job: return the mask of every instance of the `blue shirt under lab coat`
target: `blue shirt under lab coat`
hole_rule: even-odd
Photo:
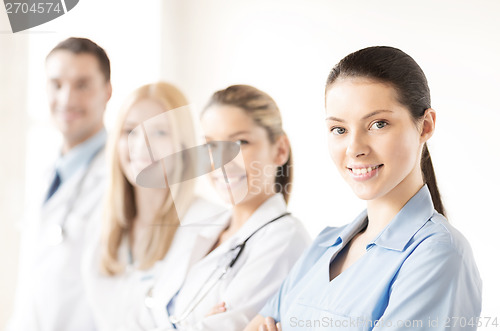
[[[475,321],[480,317],[482,284],[469,244],[462,234],[450,225],[446,219],[435,211],[428,188],[426,184],[408,202],[378,236],[367,245],[365,254],[351,266],[331,281],[329,271],[330,260],[366,225],[367,214],[366,210],[351,223],[341,228],[325,228],[295,265],[278,292],[259,313],[263,316],[270,316],[282,323],[283,330],[373,330],[399,329],[414,330],[476,330]]]
[[[105,129],[101,129],[98,133],[71,149],[64,155],[61,156],[56,162],[55,166],[61,178],[61,182],[65,182],[72,176],[82,167],[88,166],[98,152],[105,146],[107,135]]]

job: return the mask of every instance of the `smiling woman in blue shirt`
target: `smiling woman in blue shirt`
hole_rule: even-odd
[[[436,182],[430,156],[426,143],[435,130],[436,112],[431,108],[429,87],[423,71],[409,55],[393,47],[370,47],[350,54],[338,63],[329,74],[326,86],[326,127],[329,132],[329,152],[339,172],[359,198],[366,201],[367,207],[352,223],[339,228],[329,227],[322,231],[313,244],[297,263],[276,294],[253,320],[246,330],[391,330],[397,329],[446,330],[476,330],[481,308],[482,283],[468,241],[446,219]]]

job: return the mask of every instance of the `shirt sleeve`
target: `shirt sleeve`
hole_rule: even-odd
[[[226,304],[226,312],[209,316],[198,323],[195,330],[242,330],[259,311],[268,299],[278,290],[280,285],[296,261],[310,242],[307,234],[302,226],[295,225],[291,228],[290,223],[285,222],[275,224],[274,230],[265,232],[262,236],[256,237],[251,246],[247,244],[248,255],[241,267],[223,290],[221,297]]]
[[[452,244],[440,242],[432,242],[424,242],[420,244],[402,265],[392,284],[386,309],[374,330],[412,329],[452,330],[477,330],[476,321],[480,315],[481,307],[481,280],[472,257],[457,250]]]

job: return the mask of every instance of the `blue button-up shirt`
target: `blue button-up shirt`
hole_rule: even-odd
[[[91,162],[93,158],[105,145],[107,136],[105,129],[101,129],[98,133],[73,148],[59,158],[56,162],[55,166],[61,178],[61,182],[64,183],[81,168],[87,166]]]
[[[338,228],[327,228],[321,232],[312,245],[298,261],[276,295],[263,308],[259,315],[270,316],[282,323],[283,330],[373,330],[397,329],[416,330],[477,330],[476,324],[481,311],[482,283],[468,241],[444,217],[435,211],[428,188],[425,184],[408,202],[380,234],[366,246],[366,252],[360,259],[331,281],[329,271],[330,261],[366,224],[367,214],[366,210],[348,225]]]

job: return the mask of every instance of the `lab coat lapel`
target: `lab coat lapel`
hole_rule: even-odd
[[[66,181],[62,183],[58,189],[50,199],[44,203],[43,202],[45,199],[46,190],[44,191],[44,195],[42,198],[42,212],[41,210],[42,219],[47,219],[49,215],[53,213],[55,209],[62,208],[60,207],[66,208],[73,198],[75,191],[80,180],[84,172],[84,169],[80,169],[78,172]]]
[[[205,223],[190,224],[180,227],[175,236],[174,241],[168,254],[170,255],[163,266],[161,273],[162,277],[158,279],[158,283],[155,287],[153,296],[161,300],[161,304],[154,305],[152,309],[157,325],[164,325],[169,322],[166,312],[166,307],[171,300],[182,286],[188,272],[192,266],[204,257],[215,243],[221,231],[226,227],[230,217],[230,213],[226,212]],[[176,271],[168,272],[173,269]]]
[[[42,203],[41,214],[42,221],[54,218],[53,214],[59,209],[57,219],[64,217],[64,214],[71,208],[70,204],[74,203],[74,208],[78,207],[78,201],[72,201],[79,199],[77,190],[82,190],[79,195],[83,197],[88,198],[84,191],[85,191],[87,187],[93,187],[100,184],[98,182],[102,180],[105,176],[104,157],[104,152],[100,151],[92,161],[89,167],[82,167],[72,176],[67,181],[62,183],[58,190],[54,194],[46,203],[43,203],[48,189],[48,184],[43,196],[41,198]],[[50,178],[46,183],[50,182]],[[85,179],[81,177],[86,176]]]
[[[264,225],[273,219],[281,215],[287,211],[287,207],[284,199],[282,194],[275,194],[269,198],[263,203],[258,208],[245,223],[242,227],[236,234],[231,242],[231,247],[232,247],[240,243],[251,235],[255,231],[260,227]]]

